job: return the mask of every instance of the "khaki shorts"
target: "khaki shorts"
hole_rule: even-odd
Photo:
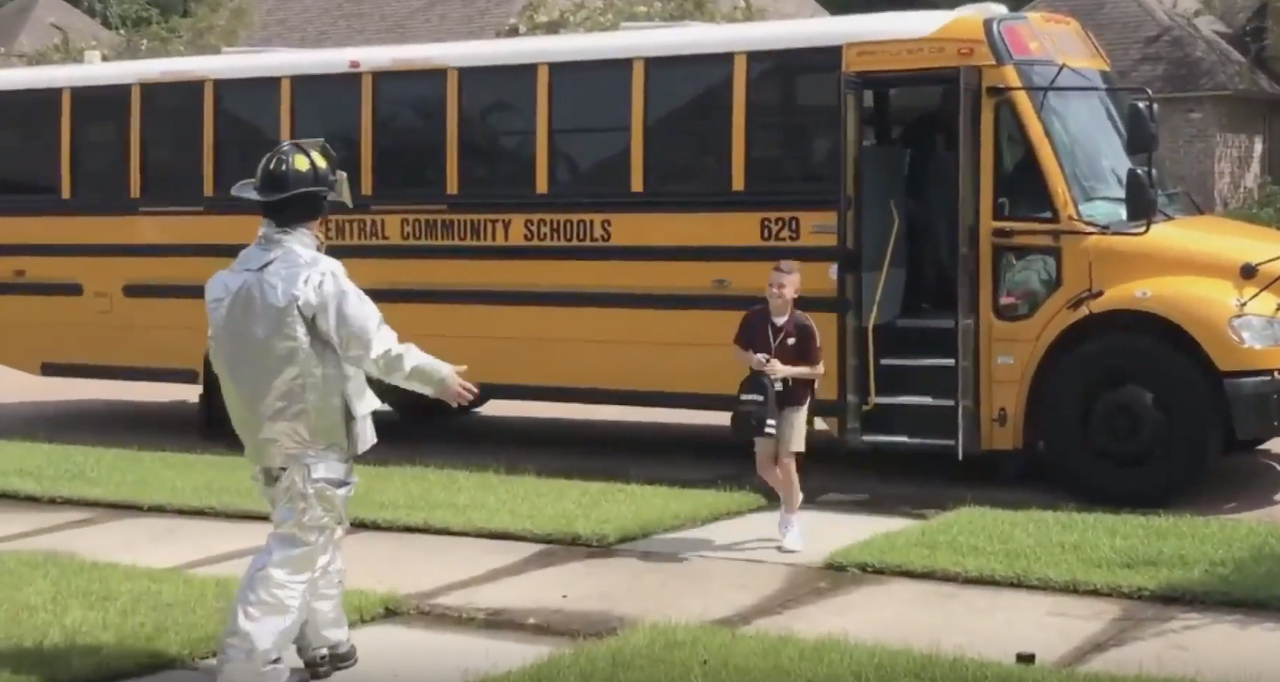
[[[803,453],[806,448],[808,413],[809,404],[783,409],[778,418],[776,437],[755,437],[755,450],[757,454],[770,454],[775,455],[780,452],[797,453]]]

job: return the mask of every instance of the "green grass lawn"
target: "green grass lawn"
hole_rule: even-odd
[[[1173,682],[1168,678],[1119,676],[1045,667],[1029,667],[852,644],[842,640],[813,640],[729,630],[711,626],[641,626],[603,642],[586,644],[554,655],[531,666],[487,678],[480,682],[649,682],[653,680],[695,680],[699,682],[776,682],[787,680],[806,682]]]
[[[1009,511],[973,507],[946,513],[926,522],[840,549],[828,558],[829,567],[858,571],[1186,603],[1280,609],[1280,526],[1258,521],[1166,515],[1131,515],[1045,511]]]
[[[123,679],[160,670],[185,666],[213,654],[236,586],[234,579],[199,577],[176,570],[130,567],[44,553],[0,552],[0,682],[92,682]],[[347,614],[353,623],[366,622],[401,610],[396,596],[353,591],[346,594]]]
[[[762,497],[747,491],[702,490],[608,482],[587,482],[496,473],[406,466],[357,467],[360,482],[350,506],[356,525],[373,528],[505,537],[564,544],[611,545],[748,511],[765,504]],[[148,509],[261,516],[266,508],[250,478],[251,468],[243,458],[0,441],[0,495],[48,501],[122,504]]]

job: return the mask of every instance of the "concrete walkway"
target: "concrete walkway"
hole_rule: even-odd
[[[1119,672],[1179,675],[1207,680],[1280,681],[1274,653],[1280,649],[1280,614],[1220,610],[1203,611],[1124,601],[826,572],[816,566],[835,547],[910,525],[911,520],[816,510],[804,512],[809,552],[784,556],[772,547],[776,515],[766,511],[614,548],[597,550],[467,538],[356,531],[345,543],[349,587],[391,590],[407,595],[424,613],[484,620],[511,633],[423,624],[421,619],[376,624],[356,632],[363,663],[341,678],[351,682],[412,676],[447,682],[467,680],[518,667],[571,643],[568,637],[608,633],[632,623],[647,621],[705,622],[806,636],[839,635],[848,639],[1011,661],[1017,651],[1036,651],[1040,664]],[[92,559],[157,567],[176,567],[207,575],[238,576],[268,530],[266,523],[140,514],[106,510],[0,502],[0,551],[48,550],[72,553]],[[176,672],[151,678],[151,682],[207,682],[207,672]],[[516,634],[535,627],[549,636]]]

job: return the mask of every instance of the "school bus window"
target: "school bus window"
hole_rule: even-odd
[[[129,199],[131,88],[126,85],[76,88],[71,90],[71,185],[73,198],[103,201],[123,201]]]
[[[292,111],[291,138],[324,138],[337,155],[340,168],[346,172],[353,192],[360,192],[360,134],[362,89],[360,74],[347,74],[291,77],[291,105]]]
[[[535,190],[536,126],[536,67],[531,65],[463,69],[459,73],[459,150],[458,169],[460,194],[491,193],[531,193]]]
[[[262,157],[279,143],[279,113],[280,105],[279,80],[264,78],[221,81],[215,82],[214,160],[215,184],[218,194],[224,196],[236,182],[253,176]]]
[[[0,197],[11,198],[34,197],[56,197],[60,195],[61,177],[61,91],[56,89],[0,92],[0,160]]]
[[[645,161],[645,189],[647,193],[727,193],[731,191],[732,97],[733,56],[725,55],[659,58],[649,59],[646,64],[644,157]]]
[[[398,72],[378,73],[373,76],[373,190],[375,196],[386,197],[410,194],[443,195],[446,190],[446,71],[439,70],[423,72]]]
[[[839,182],[839,77],[841,66],[840,48],[810,49],[753,53],[748,56],[746,159],[745,189],[750,192],[795,194],[835,192]]]
[[[630,190],[631,106],[631,81],[632,65],[630,59],[611,61],[552,64],[549,68],[550,92],[549,191],[556,194],[624,194]]]
[[[203,81],[142,84],[140,96],[140,122],[141,200],[150,205],[173,206],[195,206],[203,202]]]
[[[995,118],[993,195],[994,199],[993,216],[996,220],[1040,222],[1056,222],[1054,207],[1040,166],[1037,161],[1034,150],[1030,145],[1011,102],[1006,99],[997,103],[994,113]]]

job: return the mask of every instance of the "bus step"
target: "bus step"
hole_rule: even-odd
[[[887,394],[917,395],[938,398],[954,398],[957,391],[957,376],[954,358],[946,357],[882,357],[878,360],[875,377],[877,389]]]
[[[914,356],[944,358],[954,358],[957,353],[957,340],[954,320],[930,318],[902,318],[889,323],[876,325],[874,329],[875,355],[880,357],[891,356]],[[858,339],[859,344],[866,344],[865,328]]]
[[[895,447],[924,449],[937,448],[954,448],[956,444],[953,439],[933,439],[899,435],[868,433],[864,433],[861,440],[867,445],[878,447]]]
[[[930,440],[953,440],[957,437],[958,415],[954,400],[924,396],[887,395],[875,397],[872,408],[862,413],[862,430],[868,433],[901,434],[914,438]]]

